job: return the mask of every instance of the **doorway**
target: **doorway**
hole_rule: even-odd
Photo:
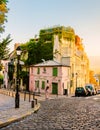
[[[52,94],[58,94],[58,83],[52,83]]]

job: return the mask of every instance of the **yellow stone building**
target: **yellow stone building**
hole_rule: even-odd
[[[68,87],[69,89],[69,93],[73,93],[75,92],[75,88],[79,86],[83,86],[87,83],[89,83],[89,60],[84,48],[84,46],[83,46],[81,38],[79,36],[75,35],[74,30],[71,28],[69,28],[70,31],[66,33],[64,32],[60,38],[59,35],[54,34],[54,49],[53,47],[54,60],[63,64],[70,66],[70,83]],[[69,33],[69,37],[68,35]]]

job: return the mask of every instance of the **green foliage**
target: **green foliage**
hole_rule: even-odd
[[[20,76],[23,80],[23,82],[26,87],[27,88],[23,88],[27,91],[29,91],[29,73],[26,71],[21,71],[20,74]]]
[[[3,84],[3,75],[0,74],[0,85]]]
[[[28,56],[28,52],[27,43],[26,44],[22,44],[21,47],[22,51],[21,58],[20,59],[25,63],[23,64],[28,65],[27,62]]]
[[[37,45],[38,44],[33,41],[35,40],[31,41],[33,40],[30,40],[27,47],[28,47],[28,61],[27,61],[29,65],[37,63],[38,59],[38,55],[40,55],[36,53],[38,53]]]
[[[2,69],[3,65],[0,63],[0,72]]]
[[[53,49],[54,39],[54,35],[52,31],[52,29],[47,29],[49,30],[40,30],[40,36],[39,41],[41,44],[41,58],[39,59],[43,59],[48,60],[53,59]]]
[[[5,3],[9,2],[7,1],[9,0],[0,0],[0,4],[4,2]]]
[[[0,33],[4,32],[4,23],[7,22],[7,18],[6,13],[8,13],[7,2],[9,1],[5,0],[0,0]]]
[[[41,62],[41,59],[50,60],[54,59],[53,58],[53,54],[54,38],[54,34],[57,34],[59,37],[59,41],[61,38],[62,37],[66,38],[66,40],[70,40],[70,41],[75,39],[75,36],[74,29],[70,27],[66,27],[61,26],[52,28],[46,29],[44,29],[40,30],[40,32],[39,37],[37,42],[36,39],[30,39],[29,42],[28,41],[25,45],[25,46],[24,50],[26,48],[28,54],[28,58],[25,61],[26,64],[29,65],[35,64]]]
[[[6,59],[10,56],[8,56],[9,52],[9,48],[7,47],[12,40],[10,37],[10,35],[8,35],[4,40],[3,38],[2,42],[0,42],[0,60]]]
[[[28,72],[26,71],[21,71],[20,73],[20,77],[23,78],[24,78],[28,76]]]
[[[51,34],[53,36],[55,34],[59,36],[59,41],[61,38],[62,37],[66,38],[66,39],[71,41],[72,39],[72,41],[75,40],[75,34],[74,29],[69,26],[70,27],[59,26],[58,27],[48,28],[50,29],[46,29],[42,30],[44,29],[40,30],[40,38],[44,39],[45,42],[44,36],[45,37],[46,36],[47,37],[48,36],[49,38]],[[47,40],[47,39],[46,38],[46,40]]]
[[[28,54],[28,58],[26,62],[27,62],[28,66],[29,65],[35,64],[41,62],[41,58],[42,59],[48,60],[53,59],[53,34],[50,33],[50,34],[41,35],[46,32],[43,30],[41,30],[40,33],[40,37],[37,43],[35,40],[36,39],[30,39],[30,40],[27,44],[26,42],[27,46]],[[51,30],[48,31],[51,32]]]
[[[45,43],[47,44],[43,44],[41,48],[42,56],[41,54],[41,59],[49,60],[53,59],[53,44],[51,43]]]
[[[52,59],[53,55],[52,56],[53,52],[53,45],[51,39],[52,38],[50,35],[49,37],[45,37],[38,40],[40,41],[36,42],[34,39],[30,39],[30,41],[25,44],[22,48],[26,50],[28,58],[27,56],[26,60],[24,57],[24,61],[26,65],[30,65],[35,64],[41,62],[41,59],[43,59],[47,60]],[[44,43],[46,40],[46,38],[48,42],[46,43]]]

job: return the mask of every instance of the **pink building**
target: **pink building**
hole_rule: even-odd
[[[30,91],[37,92],[39,92],[44,93],[45,91],[46,86],[49,85],[49,89],[50,93],[55,94],[63,95],[64,94],[70,93],[70,66],[62,65],[62,64],[52,60],[47,60],[49,61],[45,61],[41,63],[35,65],[31,65],[30,68],[29,79],[30,77],[29,82],[29,87]]]

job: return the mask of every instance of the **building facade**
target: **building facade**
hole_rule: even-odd
[[[60,93],[60,95],[67,94],[70,92],[70,67],[66,65],[64,65],[53,60],[47,60],[49,61],[45,61],[41,63],[31,66],[30,67],[30,71],[29,75],[30,79],[29,81],[30,91],[38,92],[40,93],[44,93],[45,91],[46,86],[49,85],[50,93],[59,95]]]
[[[89,82],[89,60],[82,42],[82,40],[79,36],[75,34],[74,29],[70,27],[66,27],[60,26],[62,27],[56,27],[42,30],[41,32],[40,38],[45,35],[45,38],[44,42],[51,42],[50,41],[50,37],[49,36],[53,35],[53,38],[51,37],[54,41],[51,40],[53,43],[53,60],[65,65],[69,66],[71,67],[70,74],[70,93],[74,93],[77,86],[83,86],[87,83]],[[49,37],[49,41],[46,39],[47,35]]]
[[[89,60],[83,46],[81,39],[80,40],[79,36],[75,36],[75,39],[71,41],[72,40],[67,40],[67,38],[63,37],[59,40],[59,39],[58,35],[54,35],[54,60],[55,60],[63,64],[67,65],[71,67],[70,76],[70,85],[71,93],[74,93],[75,92],[75,88],[78,86],[83,86],[87,83],[89,82]],[[56,52],[58,53],[55,53]]]

